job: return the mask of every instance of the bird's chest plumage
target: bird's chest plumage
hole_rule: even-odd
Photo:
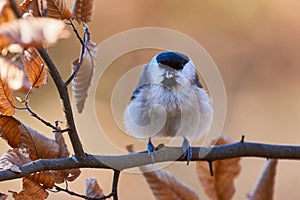
[[[156,132],[155,136],[164,137],[172,137],[178,135],[178,130],[184,125],[181,123],[187,123],[191,126],[196,126],[195,121],[197,117],[196,106],[197,102],[197,96],[194,91],[192,87],[184,86],[176,85],[178,86],[169,87],[163,84],[157,84],[147,88],[140,92],[140,96],[134,100],[140,101],[139,106],[136,111],[137,115],[137,119],[143,126],[147,126],[150,124],[154,124],[156,128],[161,127]]]

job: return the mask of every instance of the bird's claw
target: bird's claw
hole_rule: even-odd
[[[147,144],[147,148],[148,154],[152,161],[154,162],[155,150],[156,150],[154,145],[152,144],[151,139],[150,137]]]
[[[182,146],[184,154],[182,155],[186,158],[187,162],[187,165],[189,165],[189,163],[192,157],[192,149],[190,145],[188,140],[184,137],[184,140]]]

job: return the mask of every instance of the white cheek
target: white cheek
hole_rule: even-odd
[[[186,86],[190,86],[191,85],[191,81],[195,79],[196,69],[195,71],[194,65],[191,60],[187,63],[186,64],[183,69],[177,72],[177,76],[176,81],[182,85]]]
[[[182,70],[183,77],[184,77],[188,80],[193,80],[196,72],[196,70],[195,70],[193,62],[191,60],[187,63],[186,64]]]
[[[153,83],[161,83],[163,81],[164,77],[164,70],[160,68],[156,60],[156,57],[151,60],[151,61],[148,65],[149,70],[148,71],[150,74],[151,80],[149,80]]]

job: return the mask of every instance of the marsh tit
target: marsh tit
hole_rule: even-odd
[[[154,159],[155,148],[151,142],[151,138],[156,137],[174,137],[181,136],[185,139],[182,146],[188,163],[192,156],[190,144],[192,141],[197,140],[207,132],[210,126],[212,119],[212,109],[208,95],[201,85],[192,60],[184,54],[176,52],[162,52],[157,55],[147,64],[144,67],[137,86],[132,95],[131,100],[125,111],[124,118],[124,122],[127,129],[134,137],[141,139],[148,139],[147,149],[150,157]]]

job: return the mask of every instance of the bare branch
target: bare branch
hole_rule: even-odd
[[[114,197],[113,198],[114,200],[118,200],[118,193],[117,191],[119,179],[120,171],[118,170],[114,170],[114,174],[112,186],[112,191],[110,195]]]
[[[48,170],[58,170],[76,168],[95,168],[112,169],[120,171],[126,169],[153,163],[152,159],[148,156],[147,152],[140,152],[117,156],[87,155],[85,159],[81,160],[78,160],[74,157],[55,159],[43,159],[32,162],[20,167],[21,173],[16,173],[9,170],[0,170],[0,181],[10,180],[23,177],[36,172]],[[210,147],[192,147],[192,156],[191,161],[212,161],[237,157],[258,157],[265,158],[288,159],[300,160],[300,146],[277,145],[247,142],[244,141],[232,144]],[[180,161],[186,161],[184,156],[180,156],[183,154],[182,147],[164,147],[156,151],[155,162]]]
[[[85,24],[84,29],[84,41],[83,41],[78,32],[76,28],[72,22],[73,21],[69,20],[70,23],[73,28],[73,32],[74,31],[82,46],[82,47],[78,61],[78,63],[76,67],[73,71],[69,78],[68,79],[65,83],[66,86],[68,86],[74,78],[78,72],[82,64],[83,54],[84,56],[85,51],[87,48],[87,44],[90,39],[90,34],[87,26]]]
[[[77,159],[81,160],[86,158],[86,155],[83,150],[76,128],[75,124],[72,110],[69,96],[68,92],[67,87],[62,79],[62,78],[55,65],[45,49],[41,47],[38,51],[41,57],[45,63],[48,67],[51,76],[54,81],[58,91],[63,104],[63,107],[68,127],[68,133]],[[17,18],[18,18],[22,17],[18,11],[16,3],[14,0],[10,0],[10,6],[12,7],[15,14]]]
[[[25,104],[26,109],[30,114],[30,115],[40,121],[47,126],[53,129],[54,130],[58,131],[58,129],[53,125],[49,122],[48,122],[39,116],[30,108],[28,104],[30,102],[26,101]]]
[[[65,189],[60,187],[56,185],[54,186],[56,190],[55,191],[51,190],[48,191],[55,192],[60,192],[62,191],[67,193],[73,196],[75,196],[86,199],[91,200],[101,200],[108,199],[112,197],[113,197],[114,200],[118,200],[118,195],[117,190],[119,178],[120,172],[119,170],[114,170],[114,173],[112,187],[112,191],[109,195],[103,196],[99,198],[87,197],[89,196],[82,195],[75,192],[69,190],[68,187],[68,182],[66,182],[66,187]]]
[[[67,87],[65,84],[56,67],[52,61],[50,57],[44,48],[40,48],[38,51],[41,57],[47,66],[48,66],[49,72],[51,76],[54,81],[59,93],[60,97],[62,101],[65,115],[67,122],[68,128],[68,132],[75,154],[75,155],[79,160],[84,159],[85,159],[86,156],[83,150],[76,128],[75,124],[69,96],[68,92]]]
[[[73,196],[79,197],[84,199],[93,200],[102,200],[110,198],[113,195],[109,194],[109,195],[98,198],[87,197],[87,196],[79,194],[75,192],[71,191],[67,188],[65,189],[60,187],[56,185],[54,186],[56,190],[56,191],[53,192],[60,192],[62,191],[67,193]]]

